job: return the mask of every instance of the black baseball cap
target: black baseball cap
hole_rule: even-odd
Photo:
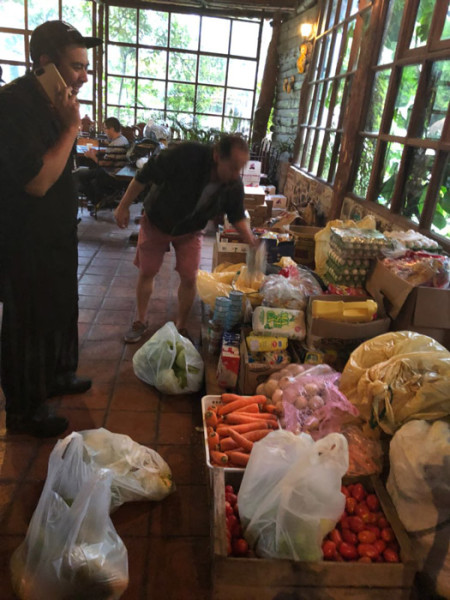
[[[67,22],[56,20],[45,22],[36,28],[31,35],[30,44],[30,52],[31,58],[34,63],[38,62],[39,58],[42,54],[47,54],[51,55],[69,45],[74,44],[88,48],[96,47],[102,43],[102,39],[95,37],[85,37],[80,32]]]

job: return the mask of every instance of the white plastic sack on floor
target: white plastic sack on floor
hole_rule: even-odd
[[[22,600],[114,600],[121,597],[128,584],[128,565],[127,550],[113,525],[109,515],[111,496],[111,471],[94,467],[84,460],[83,440],[77,433],[57,442],[50,456],[47,478],[36,509],[33,515],[24,541],[14,553],[11,560],[12,585],[17,596]]]
[[[450,425],[443,421],[436,421],[431,424],[423,420],[414,420],[402,426],[394,435],[390,444],[390,471],[387,483],[387,488],[402,522],[410,537],[417,557],[421,562],[422,573],[428,586],[436,587],[434,592],[446,598],[450,598],[450,555],[449,551],[450,531]]]
[[[200,355],[190,340],[180,334],[173,322],[168,322],[153,335],[133,356],[133,368],[137,377],[147,383],[155,387],[161,392],[173,395],[190,393],[199,391],[203,385],[204,364]]]
[[[254,444],[242,481],[238,497],[239,510],[245,537],[258,556],[310,561],[322,560],[321,545],[324,537],[335,525],[345,508],[345,497],[341,491],[341,481],[348,468],[348,445],[345,437],[337,433],[332,433],[316,442],[307,434],[296,435],[290,432],[281,430],[272,432],[262,440]]]
[[[127,435],[113,433],[103,428],[79,432],[83,439],[85,449],[91,460],[97,467],[106,468],[112,470],[111,495],[111,512],[122,504],[129,501],[150,500],[158,501],[163,499],[175,489],[170,468],[164,459],[155,451],[134,441]]]

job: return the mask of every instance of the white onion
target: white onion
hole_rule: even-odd
[[[297,396],[294,402],[294,406],[299,410],[305,409],[307,405],[308,407],[308,401],[306,397],[301,395],[300,395],[298,396]]]
[[[277,388],[273,393],[271,398],[274,403],[277,404],[277,403],[282,401],[283,399],[283,390]]]
[[[324,406],[324,401],[322,397],[317,395],[315,395],[310,398],[308,402],[309,407],[313,410],[316,410]]]
[[[262,383],[258,385],[255,391],[256,394],[259,395],[267,395],[265,390],[266,388],[266,383]]]

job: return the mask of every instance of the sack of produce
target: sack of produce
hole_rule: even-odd
[[[29,525],[25,540],[16,550],[11,559],[12,584],[15,593],[22,600],[115,600],[121,597],[128,584],[128,561],[126,548],[116,531],[109,516],[112,472],[107,469],[100,469],[85,461],[82,437],[76,433],[58,441],[50,456],[47,476],[43,491]]]
[[[424,592],[419,594],[421,598],[441,597],[450,598],[450,555],[449,550],[450,528],[450,425],[440,420],[430,424],[423,420],[414,420],[402,426],[393,436],[390,446],[390,471],[387,483],[387,488],[400,518],[414,545],[417,557],[421,562],[422,573],[419,582],[424,588]]]
[[[341,491],[341,480],[348,467],[348,450],[346,438],[340,434],[331,434],[316,442],[307,434],[297,435],[280,429],[270,433],[254,445],[242,481],[238,497],[239,512],[245,538],[258,556],[309,561],[322,560],[322,542],[325,535],[334,528],[345,507],[345,497]]]
[[[430,337],[409,331],[387,332],[364,342],[353,351],[343,371],[338,388],[358,408],[361,418],[375,428],[378,424],[387,434],[392,434],[403,424],[412,419],[432,420],[442,418],[450,414],[450,352]]]
[[[111,432],[103,428],[81,431],[85,451],[92,462],[99,468],[109,468],[112,472],[110,513],[124,503],[130,501],[152,500],[154,501],[161,500],[175,490],[175,486],[170,468],[164,459],[155,451],[132,440],[129,436]]]
[[[137,377],[147,383],[155,387],[160,391],[167,394],[185,394],[199,391],[203,383],[204,363],[199,353],[190,340],[180,334],[173,322],[168,322],[153,335],[133,356],[133,368]]]

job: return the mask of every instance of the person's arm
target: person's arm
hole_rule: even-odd
[[[78,134],[80,124],[79,103],[75,95],[70,95],[70,87],[59,91],[56,107],[62,124],[61,134],[55,144],[43,155],[42,160],[43,164],[38,174],[25,185],[25,191],[32,196],[43,197],[47,192],[58,180],[64,169],[73,147],[76,138]]]
[[[249,244],[251,246],[256,246],[258,242],[256,237],[254,237],[250,227],[247,219],[243,219],[233,223],[234,228],[236,229],[243,239],[245,243]]]
[[[147,185],[140,182],[133,178],[119,204],[114,211],[114,217],[119,228],[126,228],[129,223],[130,213],[129,208],[134,201],[145,188]]]

